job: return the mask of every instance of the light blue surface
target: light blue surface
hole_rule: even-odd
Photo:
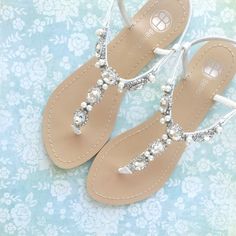
[[[69,171],[59,170],[50,163],[43,148],[41,137],[42,112],[49,96],[58,84],[93,54],[96,40],[94,33],[107,9],[108,0],[17,0],[1,0],[0,5],[0,236],[11,235],[31,236],[46,235],[54,236],[103,235],[115,235],[132,236],[136,235],[175,236],[179,235],[198,236],[235,236],[236,208],[234,199],[236,199],[236,121],[230,122],[221,136],[215,138],[211,144],[194,144],[185,152],[177,168],[163,189],[145,201],[125,207],[109,207],[101,205],[88,198],[85,189],[85,182],[90,163]],[[216,35],[236,37],[236,0],[193,0],[194,15],[186,40],[208,35]],[[160,85],[156,84],[139,91],[127,94],[122,104],[113,136],[140,123],[157,110],[160,96]],[[208,124],[227,111],[218,106],[210,114],[205,124]],[[135,12],[142,1],[127,0],[130,11]],[[236,86],[233,82],[226,95],[236,101]],[[159,80],[164,83],[166,76],[164,71]],[[121,23],[117,21],[114,28],[118,29]],[[116,12],[117,20],[120,16]]]

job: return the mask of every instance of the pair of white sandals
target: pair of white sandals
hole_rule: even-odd
[[[45,109],[43,125],[43,137],[46,149],[51,160],[58,166],[65,169],[77,167],[96,155],[88,175],[87,187],[90,196],[100,202],[113,205],[130,204],[144,199],[160,189],[171,175],[183,153],[187,143],[208,141],[221,132],[223,127],[236,113],[236,103],[220,94],[225,90],[236,74],[236,41],[220,37],[211,37],[203,38],[186,43],[182,43],[189,24],[191,12],[190,2],[186,0],[149,0],[131,21],[124,8],[123,1],[119,0],[118,4],[126,26],[108,45],[110,24],[115,1],[113,0],[105,21],[104,27],[96,32],[99,38],[96,47],[96,55],[75,72],[60,85],[51,96]],[[160,103],[160,111],[142,124],[124,133],[113,139],[109,140],[124,91],[139,89],[147,84],[155,81],[162,66],[172,57],[176,57],[176,66],[170,69],[170,75],[162,89],[163,93]],[[209,111],[216,101],[232,109],[231,111],[210,127],[206,129],[195,131]],[[135,76],[141,69],[153,59],[156,55],[161,56],[150,70],[136,77]],[[197,51],[190,61],[189,54],[191,47],[204,43]],[[178,42],[170,49],[164,49],[178,38]],[[178,73],[180,64],[183,70]]]

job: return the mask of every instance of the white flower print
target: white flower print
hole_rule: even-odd
[[[59,234],[57,228],[57,226],[53,225],[49,224],[51,225],[49,225],[46,227],[44,233],[45,231],[45,235],[56,236],[60,235]]]
[[[69,58],[65,56],[61,59],[63,60],[60,62],[60,66],[67,70],[68,70],[72,67],[71,66],[69,62]]]
[[[54,16],[56,21],[57,22],[66,21],[70,19],[71,17],[75,17],[78,16],[79,12],[80,1],[72,0],[59,0],[55,1],[49,0],[33,0],[34,3],[37,11],[41,14],[48,16]]]
[[[119,220],[122,220],[125,213],[123,209],[119,207],[115,208],[108,206],[102,206],[90,200],[86,195],[86,194],[81,192],[80,196],[78,196],[79,200],[74,200],[70,205],[71,218],[75,224],[79,227],[83,227],[85,233],[104,235],[109,235],[117,233],[118,224]]]
[[[26,72],[25,65],[21,62],[14,62],[11,69],[15,76],[19,77],[23,76]]]
[[[154,222],[158,220],[161,216],[162,212],[162,208],[160,202],[159,202],[155,199],[151,198],[153,199],[148,199],[143,206],[143,210],[144,216],[147,221],[152,221]]]
[[[7,234],[12,235],[14,235],[16,230],[17,230],[16,226],[12,223],[9,223],[5,225],[4,230]]]
[[[180,234],[183,234],[187,232],[188,230],[187,222],[183,220],[178,220],[175,224],[176,231]]]
[[[8,193],[4,193],[2,198],[1,199],[1,203],[5,204],[9,206],[12,202],[12,198],[10,194]]]
[[[83,17],[83,21],[85,25],[86,28],[93,28],[97,26],[97,22],[98,20],[95,14],[87,13],[89,14],[87,14]]]
[[[220,145],[221,144],[217,144],[213,146],[213,154],[216,156],[222,156],[224,153],[224,146]]]
[[[235,13],[234,9],[226,8],[221,12],[221,17],[224,23],[230,23],[234,21],[235,17]]]
[[[198,170],[201,172],[205,172],[209,171],[211,166],[210,165],[210,161],[204,158],[200,160],[199,160],[197,164]]]
[[[229,224],[229,218],[228,214],[227,214],[224,212],[219,212],[216,210],[215,210],[212,215],[211,214],[209,221],[210,219],[210,224],[216,229],[223,230],[227,229]]]
[[[50,215],[54,214],[53,203],[52,202],[48,202],[44,208],[44,211]]]
[[[38,162],[38,147],[29,145],[28,145],[23,148],[23,150],[21,160],[22,160],[24,164],[25,163],[29,165],[33,165],[33,166],[38,164],[39,160]]]
[[[69,51],[73,52],[75,56],[80,56],[88,49],[90,44],[89,43],[88,38],[85,34],[79,33],[75,33],[71,35],[68,41],[68,45]]]
[[[14,10],[12,6],[2,5],[1,4],[0,13],[1,18],[5,21],[13,19],[14,15]]]
[[[4,58],[0,56],[0,84],[2,80],[6,80],[9,74],[10,74],[6,58]]]
[[[207,29],[206,34],[209,35],[220,35],[221,37],[225,37],[225,32],[223,28],[215,27],[211,27]]]
[[[138,106],[133,106],[129,108],[129,112],[128,110],[126,115],[127,119],[127,123],[128,122],[132,124],[136,124],[144,120],[146,116],[146,112],[145,108]]]
[[[21,18],[17,18],[13,20],[13,28],[17,30],[22,31],[25,25],[25,23]]]
[[[19,202],[11,211],[11,215],[13,219],[13,221],[17,227],[23,228],[27,226],[30,223],[31,219],[31,212],[28,206],[24,204],[20,203]]]
[[[231,190],[230,192],[229,186],[220,185],[214,184],[213,183],[210,187],[210,191],[212,200],[217,204],[225,204],[226,199],[229,199]]]
[[[40,19],[36,19],[34,22],[33,29],[34,33],[35,31],[42,32],[43,32],[44,28],[44,26],[47,24],[43,21],[38,20]]]
[[[10,217],[9,210],[5,208],[0,208],[0,223],[4,223],[10,219]]]
[[[47,67],[45,63],[42,59],[38,58],[34,58],[32,59],[31,59],[27,66],[29,75],[31,80],[34,81],[40,81],[44,79],[47,75]]]
[[[189,198],[193,198],[197,196],[196,195],[200,192],[202,188],[202,184],[199,178],[197,177],[191,176],[189,176],[185,178],[182,183],[182,192],[187,194]]]
[[[155,100],[154,99],[156,98],[156,92],[154,88],[147,87],[145,88],[141,91],[141,94],[142,98],[145,102],[149,102],[148,101],[150,102]]]
[[[0,180],[6,179],[4,180],[8,179],[10,172],[6,167],[0,167]]]
[[[215,0],[210,0],[201,2],[201,3],[200,5],[198,0],[193,0],[192,5],[193,3],[193,10],[194,8],[193,15],[196,16],[203,16],[207,14],[208,12],[213,11],[216,9],[216,4]]]
[[[64,201],[71,193],[71,187],[69,182],[64,180],[58,180],[54,181],[51,187],[51,194],[52,196],[57,198],[58,201]]]
[[[27,179],[29,172],[29,170],[27,169],[19,168],[17,171],[17,175],[18,179],[25,180]]]
[[[13,119],[11,113],[9,111],[5,110],[0,110],[0,134],[2,131],[2,133],[6,131],[12,124],[13,123]]]

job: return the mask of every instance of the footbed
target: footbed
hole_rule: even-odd
[[[115,122],[120,103],[122,98],[122,94],[118,93],[116,87],[109,88],[102,100],[98,105],[96,105],[90,115],[89,121],[86,126],[82,128],[82,134],[78,136],[73,133],[71,126],[74,111],[79,107],[82,101],[86,98],[88,90],[95,85],[100,76],[100,70],[94,67],[96,60],[92,58],[59,85],[50,97],[44,111],[43,126],[43,139],[49,158],[59,167],[66,169],[78,166],[94,156],[103,146],[109,138]],[[131,29],[126,28],[121,31],[109,45],[108,49],[109,61],[111,66],[116,69],[121,77],[128,79],[136,75],[154,56],[152,50],[157,46],[165,48],[179,36],[183,31],[187,23],[189,12],[189,0],[150,0],[145,5],[134,17],[133,26]],[[150,19],[162,10],[168,11],[172,19],[169,28],[162,32],[158,32],[153,29],[150,24]]]
[[[185,143],[181,142],[173,142],[162,155],[152,162],[147,168],[140,172],[137,172],[131,175],[122,175],[118,173],[118,168],[127,164],[136,156],[144,151],[150,143],[159,138],[165,133],[165,126],[161,125],[159,121],[161,116],[158,112],[147,121],[133,129],[124,133],[110,141],[98,154],[90,169],[87,182],[87,188],[90,196],[100,202],[108,204],[117,205],[127,204],[143,200],[160,189],[167,181],[173,172],[185,149]],[[192,131],[196,130],[214,103],[212,98],[215,94],[219,94],[223,92],[235,75],[236,65],[236,48],[230,44],[220,41],[213,41],[204,45],[194,56],[187,68],[188,79],[180,81],[175,90],[174,95],[173,116],[175,121],[183,127],[185,131]],[[213,62],[220,65],[221,69],[217,77],[213,78],[206,74],[204,69]]]

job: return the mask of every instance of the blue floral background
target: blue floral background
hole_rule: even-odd
[[[54,166],[48,159],[42,144],[41,133],[42,112],[49,96],[59,83],[93,55],[96,38],[94,34],[105,14],[109,1],[105,0],[1,0],[0,5],[0,236],[14,235],[25,236],[47,236],[110,235],[133,236],[137,235],[174,236],[182,235],[193,236],[236,236],[236,206],[236,121],[230,122],[222,134],[208,144],[193,144],[187,149],[174,173],[164,187],[157,193],[145,201],[128,206],[118,207],[104,206],[88,198],[85,187],[86,178],[91,161],[78,168],[71,170],[62,170]],[[193,0],[193,17],[185,41],[207,35],[216,35],[236,37],[236,5],[235,0]],[[160,83],[164,83],[168,72],[164,70],[155,86],[146,86],[143,90],[126,94],[124,98],[113,134],[114,136],[140,123],[157,110],[160,97]],[[227,111],[217,104],[212,110],[203,125],[208,125]],[[144,1],[138,0],[128,0],[127,7],[133,14]],[[236,83],[232,82],[230,87],[225,94],[236,101]],[[118,10],[114,28],[117,32],[121,26]]]

